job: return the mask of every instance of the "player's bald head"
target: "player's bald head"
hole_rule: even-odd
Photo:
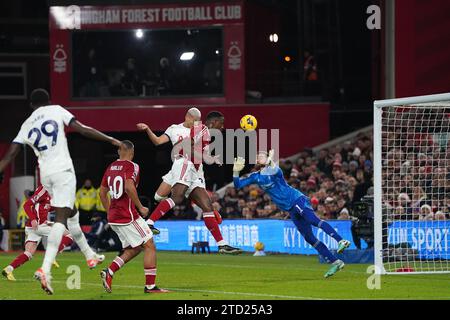
[[[189,115],[194,119],[192,120],[197,121],[201,120],[201,113],[199,109],[195,107],[193,107],[188,110],[187,115]]]

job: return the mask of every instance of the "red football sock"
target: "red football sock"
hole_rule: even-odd
[[[222,241],[223,239],[218,223],[215,216],[214,212],[204,212],[203,215],[203,219],[206,226],[216,241],[217,242]]]
[[[58,249],[58,253],[62,252],[66,247],[71,246],[72,242],[73,244],[73,240],[70,236],[64,235],[62,239],[60,245]]]
[[[159,219],[171,209],[175,206],[175,204],[171,197],[160,202],[153,212],[151,214],[149,219],[153,221],[154,222],[158,221]]]
[[[155,284],[156,275],[156,271],[157,271],[156,267],[151,267],[149,268],[144,268],[145,278],[145,284],[146,286],[150,286]]]
[[[9,265],[15,269],[22,265],[30,260],[31,260],[32,256],[31,253],[27,252],[24,252],[15,258],[15,260]]]
[[[112,275],[120,269],[126,263],[120,257],[116,257],[111,264],[108,269],[109,273]]]

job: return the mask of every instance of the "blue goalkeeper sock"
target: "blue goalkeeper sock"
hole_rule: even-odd
[[[318,240],[313,246],[319,253],[321,255],[328,261],[326,262],[332,263],[336,261],[337,259],[330,251],[325,245],[325,244],[321,242]]]

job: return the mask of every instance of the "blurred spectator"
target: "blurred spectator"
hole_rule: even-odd
[[[419,219],[422,220],[433,220],[434,217],[432,209],[430,205],[424,204],[426,205],[422,205],[420,209],[420,215]]]
[[[33,195],[33,191],[29,190],[25,190],[24,193],[22,200],[21,200],[17,214],[17,218],[16,223],[18,229],[24,229],[25,227],[26,222],[28,218],[28,216],[25,211],[24,209],[24,205],[29,198]]]
[[[307,49],[304,53],[304,71],[305,91],[306,95],[315,95],[319,94],[320,90],[318,83],[319,78],[318,75],[318,70],[315,58]]]
[[[434,220],[440,221],[444,221],[447,220],[446,215],[444,212],[440,211],[438,211],[434,216]]]
[[[338,213],[337,209],[338,210],[337,206],[336,201],[333,197],[327,197],[325,200],[325,210],[326,208],[325,216],[326,220],[332,220],[337,218]]]
[[[167,57],[163,57],[159,60],[158,71],[158,75],[159,81],[158,92],[162,95],[170,93],[172,79],[173,77],[173,71],[170,65],[170,61]]]
[[[89,245],[96,250],[99,248],[105,228],[107,222],[102,216],[100,213],[95,213],[92,218],[92,226],[90,232],[86,234],[86,237]]]
[[[137,68],[135,59],[129,57],[126,62],[124,74],[122,78],[122,85],[123,95],[128,96],[137,96],[142,95],[142,80]]]
[[[122,250],[122,245],[116,233],[111,229],[110,225],[106,223],[104,227],[103,232],[100,237],[98,244],[97,250],[98,252],[105,251],[118,251]]]
[[[338,217],[338,220],[350,220],[350,215],[348,209],[345,208],[341,210]]]
[[[103,219],[107,219],[107,213],[105,208],[104,208],[100,198],[100,186],[96,191],[96,204],[95,209],[97,213],[99,213],[102,218]],[[107,195],[108,199],[110,198],[110,194],[108,192]]]
[[[92,217],[96,207],[97,201],[97,190],[93,187],[91,179],[86,179],[82,187],[77,191],[76,196],[76,202],[78,206],[79,211],[79,215],[80,225],[90,225]]]
[[[81,65],[80,76],[79,81],[81,85],[79,95],[82,97],[95,97],[100,96],[100,88],[102,84],[103,69],[99,62],[97,58],[96,51],[94,48],[90,48],[88,52],[85,60]]]

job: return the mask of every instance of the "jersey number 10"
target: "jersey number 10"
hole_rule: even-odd
[[[111,185],[111,178],[112,177],[108,176],[107,180],[110,191],[111,198],[116,200],[122,197],[124,189],[124,185],[122,176],[116,176]]]

